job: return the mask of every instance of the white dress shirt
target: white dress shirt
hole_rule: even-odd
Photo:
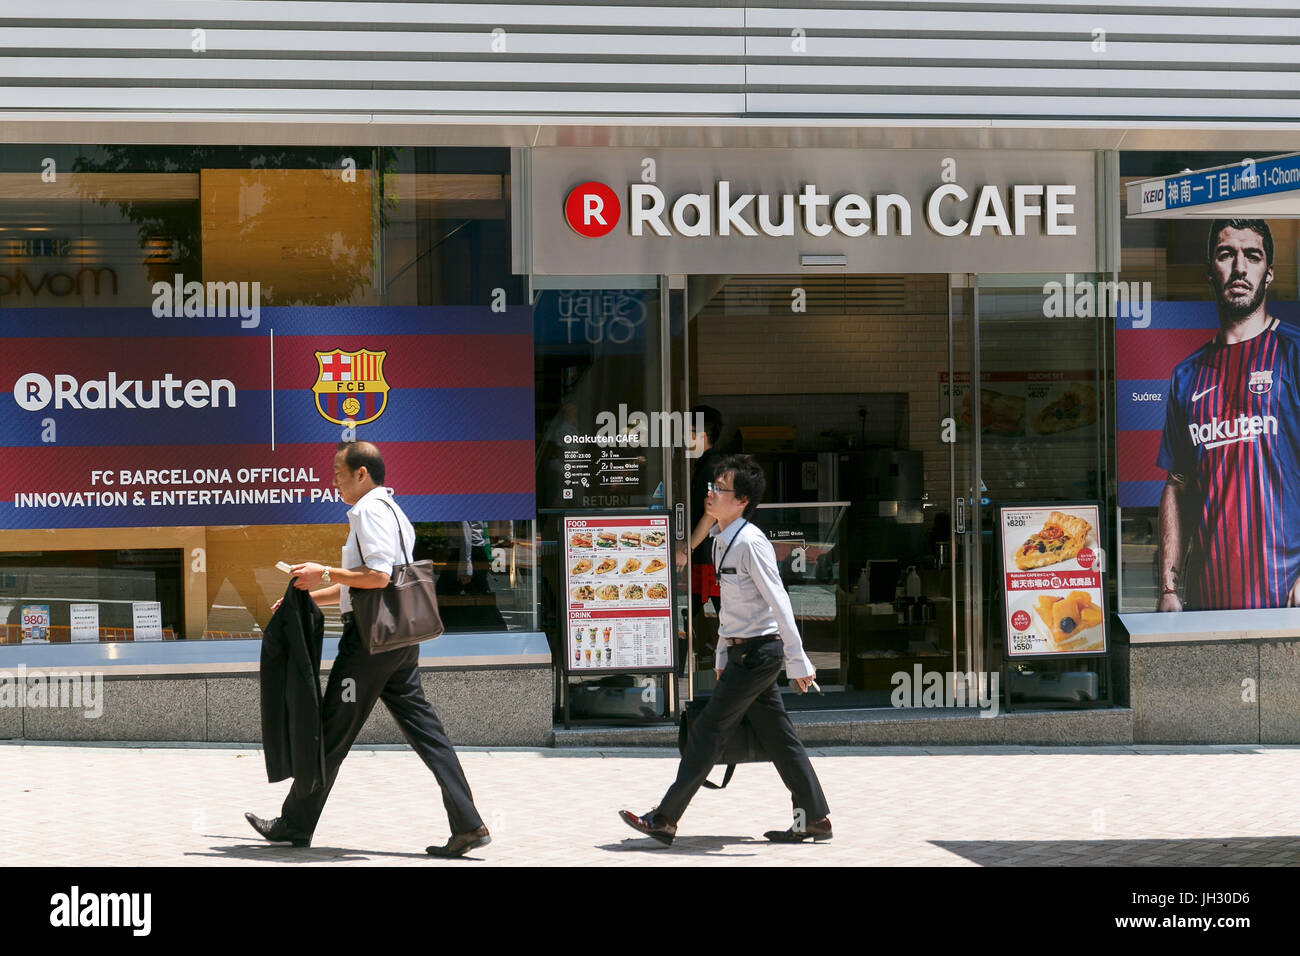
[[[413,526],[400,507],[393,499],[390,488],[378,487],[367,492],[348,513],[350,532],[342,549],[340,567],[352,571],[363,566],[362,553],[365,557],[364,567],[391,575],[394,565],[402,562],[398,536],[398,521],[406,550],[405,561],[411,561],[415,538]],[[339,598],[340,613],[351,612],[350,588],[346,585],[340,585]],[[385,505],[385,499],[393,510]]]
[[[462,549],[460,559],[460,573],[466,576],[472,576],[474,572],[473,562],[475,558],[482,558],[484,553],[483,549],[488,540],[485,531],[485,524],[482,520],[461,522],[462,530]]]
[[[774,550],[769,540],[752,522],[738,518],[722,532],[716,523],[709,533],[712,539],[713,559],[721,593],[719,616],[719,639],[715,656],[716,668],[725,669],[728,659],[725,637],[779,636],[783,643],[786,674],[790,679],[814,675],[815,669],[805,654],[790,602],[780,578]]]

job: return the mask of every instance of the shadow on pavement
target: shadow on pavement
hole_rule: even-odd
[[[668,855],[695,856],[716,854],[733,845],[768,846],[767,840],[760,840],[747,836],[714,836],[678,837],[668,847],[651,838],[642,838],[632,837],[615,844],[600,845],[596,848],[617,853],[630,852],[654,852]],[[741,854],[732,854],[727,856],[753,856],[753,853]]]
[[[1169,840],[1023,841],[930,841],[936,846],[983,866],[1109,866],[1124,867],[1147,866],[1262,866],[1269,865],[1300,866],[1300,836],[1280,836]]]
[[[266,843],[237,843],[222,845],[213,845],[208,852],[185,852],[186,857],[208,857],[243,860],[253,862],[269,862],[295,864],[317,863],[334,861],[353,862],[379,858],[408,859],[425,860],[431,862],[446,862],[422,852],[398,852],[324,846],[297,848],[285,845]],[[482,860],[483,858],[468,854],[452,862]],[[223,839],[221,834],[207,834],[208,838]],[[243,840],[244,838],[229,837],[233,840]]]

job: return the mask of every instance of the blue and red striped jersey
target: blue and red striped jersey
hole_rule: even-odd
[[[1157,466],[1185,478],[1183,526],[1191,532],[1184,577],[1184,608],[1202,610],[1284,607],[1300,568],[1300,404],[1296,376],[1300,363],[1300,328],[1274,319],[1265,331],[1248,341],[1227,345],[1218,336],[1176,366],[1170,382],[1166,419]]]

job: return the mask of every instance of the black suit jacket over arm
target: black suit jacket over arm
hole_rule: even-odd
[[[323,615],[309,593],[295,588],[291,583],[264,633],[260,662],[260,686],[262,738],[269,782],[276,782],[290,777],[307,784],[313,789],[323,784],[325,777],[319,674],[323,639]]]

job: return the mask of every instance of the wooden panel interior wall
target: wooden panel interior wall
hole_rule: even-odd
[[[38,171],[0,173],[0,200],[76,201],[85,200],[128,201],[184,201],[197,199],[199,192],[199,173],[58,173],[54,182],[44,181]]]
[[[371,176],[368,170],[355,170],[355,181],[343,181],[341,170],[203,170],[200,175],[204,281],[260,281],[262,306],[370,304],[373,298],[373,222]]]

